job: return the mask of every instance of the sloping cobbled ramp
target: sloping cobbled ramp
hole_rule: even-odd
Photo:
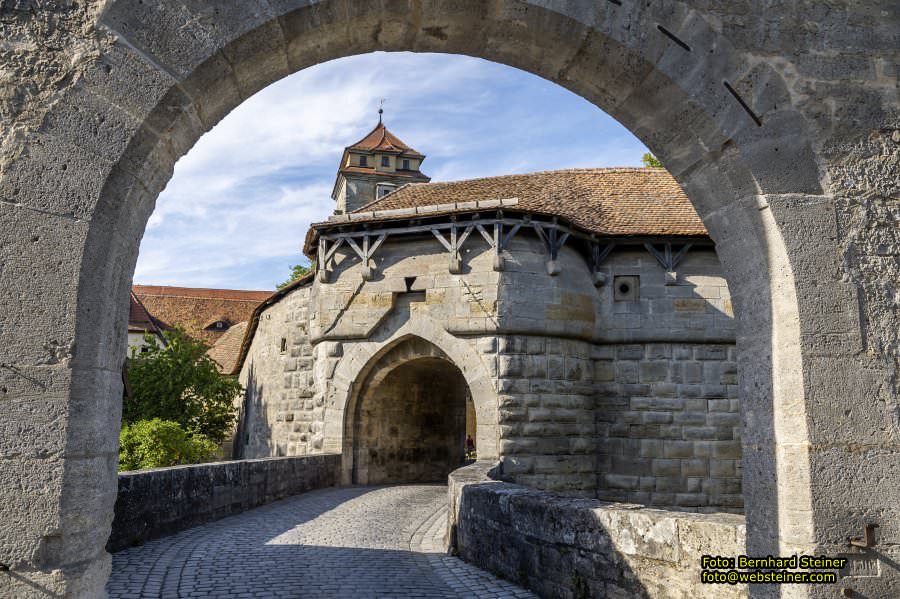
[[[389,597],[456,598],[531,598],[535,595],[444,553],[448,489],[441,485],[402,485],[375,487],[339,487],[310,492],[113,554],[113,571],[107,586],[110,598],[331,598],[385,598]]]

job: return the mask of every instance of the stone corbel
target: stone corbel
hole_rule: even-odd
[[[666,270],[665,279],[665,285],[670,286],[677,284],[677,267],[692,245],[692,243],[686,243],[678,252],[673,254],[672,243],[665,243],[663,251],[658,250],[652,243],[644,243],[645,248],[660,264]]]
[[[344,243],[343,237],[338,239],[328,248],[329,239],[320,238],[317,250],[317,256],[316,267],[318,280],[322,283],[328,283],[330,270],[329,264],[337,251]]]

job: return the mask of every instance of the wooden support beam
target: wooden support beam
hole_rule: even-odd
[[[652,242],[645,242],[644,247],[658,262],[666,271],[665,285],[677,285],[677,267],[693,244],[689,242],[684,244],[678,252],[673,255],[672,245],[669,241],[665,243],[662,251],[658,250]]]
[[[592,280],[595,287],[599,287],[605,285],[608,279],[607,275],[599,270],[603,262],[608,256],[615,246],[614,243],[603,244],[602,248],[599,243],[592,241],[591,246],[591,268]]]
[[[548,260],[546,265],[548,274],[555,276],[561,271],[558,262],[558,254],[561,249],[570,235],[569,231],[561,232],[554,217],[553,223],[545,223],[533,222],[532,225],[539,238],[543,241],[548,254]],[[545,233],[544,228],[547,229]]]

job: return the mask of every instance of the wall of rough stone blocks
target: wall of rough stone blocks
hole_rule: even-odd
[[[296,456],[322,452],[323,399],[316,394],[313,347],[310,341],[308,312],[310,288],[305,286],[294,290],[281,300],[261,313],[256,332],[240,374],[240,379],[245,388],[245,394],[241,401],[236,443],[240,457]]]
[[[354,413],[354,481],[359,484],[376,484],[406,482],[445,482],[448,474],[464,464],[466,427],[467,389],[465,380],[457,368],[448,362],[437,358],[423,358],[403,363],[385,373],[374,372],[365,385]]]
[[[703,511],[739,511],[743,505],[741,486],[740,408],[738,399],[736,349],[730,344],[650,343],[594,346],[594,369],[597,393],[598,476],[597,497],[604,499],[645,504],[697,508]]]
[[[612,342],[706,341],[734,343],[736,327],[730,293],[723,275],[722,266],[712,246],[691,247],[677,267],[675,280],[668,280],[665,270],[649,252],[640,247],[624,246],[612,250],[600,269],[608,278],[608,283],[598,289],[598,312],[594,340]],[[616,299],[616,285],[620,277],[639,277],[639,285],[636,299]]]
[[[592,382],[591,345],[585,341],[533,336],[501,336],[496,339],[495,373],[497,378],[501,433],[501,475],[503,479],[534,487],[593,497],[596,487],[596,429],[594,419],[595,400]]]
[[[123,472],[118,475],[118,490],[112,532],[107,544],[107,551],[114,552],[250,509],[293,495],[316,489],[336,485],[339,481],[340,455],[326,455],[234,461],[171,467],[135,472]]]
[[[584,257],[568,246],[558,256],[559,275],[548,275],[544,248],[533,235],[521,231],[504,255],[504,271],[493,271],[493,251],[479,238],[464,245],[462,275],[449,274],[449,255],[434,239],[388,239],[373,259],[374,277],[364,282],[361,262],[350,252],[339,252],[325,283],[315,281],[264,311],[249,359],[260,362],[257,378],[266,406],[254,408],[265,417],[252,434],[248,455],[320,451],[308,442],[320,427],[319,397],[327,395],[332,375],[356,344],[386,343],[395,330],[411,320],[427,321],[467,340],[473,357],[487,367],[497,397],[502,478],[541,489],[657,505],[736,510],[741,508],[739,419],[730,296],[712,247],[690,250],[671,281],[654,257],[641,247],[616,248],[602,265],[609,282],[595,289]],[[619,276],[639,277],[636,300],[617,301],[613,287]],[[288,354],[276,353],[282,336],[288,339]],[[358,364],[353,375],[363,377],[364,364]]]
[[[745,553],[746,527],[742,516],[731,514],[701,514],[648,509],[585,499],[567,498],[517,485],[496,482],[494,464],[480,462],[451,473],[449,489],[451,539],[455,542],[453,547],[462,559],[532,590],[540,596],[579,599],[591,597],[622,597],[650,599],[738,598],[747,596],[747,585],[703,584],[700,578],[700,555],[734,556]]]

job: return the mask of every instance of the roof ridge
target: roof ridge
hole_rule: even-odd
[[[506,179],[516,177],[522,177],[534,175],[567,173],[610,172],[664,172],[668,173],[665,168],[661,167],[569,167],[569,168],[550,170],[537,171],[525,173],[517,173],[461,179],[423,183],[421,185],[434,185],[458,183],[463,183],[493,179]],[[420,185],[419,183],[410,183],[410,185]]]
[[[246,293],[273,293],[269,290],[241,289],[225,288],[190,287],[167,285],[159,285],[134,283],[131,289],[140,288],[177,289],[203,291],[220,291]]]

